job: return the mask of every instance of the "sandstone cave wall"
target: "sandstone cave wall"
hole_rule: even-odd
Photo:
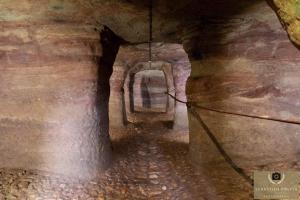
[[[64,5],[60,9],[48,2],[19,1],[14,3],[9,1],[1,1],[0,34],[0,148],[0,167],[38,169],[73,175],[79,175],[83,177],[93,175],[94,171],[105,166],[110,149],[105,133],[100,133],[99,117],[99,106],[97,100],[99,89],[98,81],[99,73],[99,62],[102,52],[100,33],[104,28],[95,29],[96,26],[80,21],[82,17],[80,11],[76,16],[70,17],[76,10],[76,6]]]
[[[245,10],[240,14],[226,18],[210,18],[205,24],[201,24],[196,28],[187,28],[184,32],[184,45],[190,57],[192,64],[192,73],[187,86],[188,99],[210,108],[251,115],[268,117],[300,122],[299,100],[300,96],[299,81],[300,71],[299,67],[300,61],[299,51],[291,42],[272,9],[266,3],[262,2]],[[296,125],[229,115],[205,111],[197,109],[222,146],[239,166],[246,170],[261,169],[281,169],[288,168],[298,162],[300,149],[299,141],[300,126]],[[222,157],[205,133],[200,124],[193,116],[189,114],[190,128],[190,156],[199,168],[205,164],[223,162]]]

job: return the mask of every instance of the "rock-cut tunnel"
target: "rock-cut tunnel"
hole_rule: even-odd
[[[300,61],[299,4],[298,0],[174,0],[125,1],[89,0],[0,0],[0,200],[119,200],[123,199],[192,200],[254,200],[253,172],[258,171],[299,171],[300,167],[300,112],[299,65]]]

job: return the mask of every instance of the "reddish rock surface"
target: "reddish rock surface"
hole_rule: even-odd
[[[102,122],[97,110],[99,102],[97,95],[98,91],[105,95],[99,82],[98,72],[103,74],[98,62],[104,51],[99,31],[88,25],[70,24],[42,24],[34,26],[24,23],[17,23],[4,22],[0,24],[8,34],[1,34],[1,53],[0,64],[1,76],[0,127],[1,167],[9,167],[39,169],[61,172],[72,175],[89,176],[105,166],[107,155],[110,151],[107,138],[108,133],[99,126]],[[103,27],[101,31],[102,39],[111,34]]]
[[[296,47],[291,43],[270,7],[265,3],[261,3],[237,16],[235,20],[227,22],[215,20],[214,23],[208,24],[206,30],[199,30],[198,35],[187,42],[197,43],[202,52],[202,59],[192,59],[192,73],[188,83],[187,92],[189,101],[195,102],[209,108],[250,115],[295,121],[300,121],[299,114],[299,105],[298,101],[300,92],[297,78],[300,74],[298,69],[300,54]],[[250,176],[254,169],[286,169],[298,161],[299,145],[299,135],[300,127],[296,125],[265,120],[217,113],[198,109],[204,120],[222,146],[238,166],[246,170]],[[223,163],[224,159],[207,136],[197,120],[190,116],[190,156],[196,162],[198,167],[210,163]],[[205,40],[198,39],[205,36]],[[242,21],[236,19],[243,19]]]
[[[141,43],[148,42],[148,10],[146,1],[98,0],[9,0],[1,0],[0,5],[0,166],[8,170],[8,178],[11,170],[16,174],[23,173],[23,169],[42,170],[87,178],[95,177],[109,162],[111,148],[108,132],[108,98],[110,94],[109,78],[111,74],[110,135],[112,139],[118,136],[124,129],[124,102],[122,91],[127,72],[137,63],[148,61],[147,45]],[[276,0],[272,1],[226,0],[202,0],[170,1],[160,0],[154,3],[154,44],[153,58],[155,62],[167,62],[172,66],[175,92],[178,98],[185,100],[185,82],[189,74],[188,56],[191,63],[192,72],[188,81],[187,90],[188,101],[207,107],[256,116],[276,118],[283,120],[300,121],[299,100],[299,50],[289,40],[299,45],[299,6],[296,0]],[[233,161],[250,175],[253,170],[284,169],[299,169],[299,125],[228,115],[196,109]],[[248,199],[249,186],[238,174],[233,171],[206,135],[198,120],[190,114],[187,122],[185,105],[175,103],[174,109],[174,134],[176,128],[185,132],[189,121],[190,136],[189,155],[195,166],[202,174],[210,195],[200,188],[202,197],[216,199]],[[113,69],[113,64],[120,42],[122,46]],[[224,169],[229,173],[217,176],[219,171]],[[240,197],[232,196],[232,191],[237,191]],[[9,192],[1,187],[2,193],[7,196]],[[178,198],[167,192],[167,197]],[[10,168],[22,168],[20,172]]]

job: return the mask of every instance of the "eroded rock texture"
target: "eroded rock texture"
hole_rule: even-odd
[[[292,41],[298,45],[300,45],[300,32],[299,28],[300,22],[300,5],[299,1],[295,0],[272,0],[274,1],[269,1],[270,3],[274,8],[279,17],[279,18],[286,29]]]
[[[31,1],[14,2],[1,1],[0,42],[0,67],[1,73],[0,77],[1,99],[0,129],[1,163],[2,167],[30,168],[54,171],[71,175],[89,176],[97,171],[105,164],[106,154],[110,150],[104,145],[110,145],[103,138],[107,137],[108,131],[103,129],[99,108],[98,93],[105,96],[103,90],[108,90],[100,85],[98,71],[101,75],[101,82],[108,75],[99,70],[100,63],[105,47],[113,49],[111,45],[105,46],[101,40],[100,32],[104,38],[114,35],[102,26],[97,31],[94,26],[79,22],[73,23],[50,19],[50,11],[42,14],[43,6],[39,12],[33,10],[40,6]],[[49,3],[49,9],[54,13],[62,8],[58,7],[54,9]],[[48,16],[48,19],[41,19],[34,15],[40,14],[44,17]],[[62,13],[57,13],[58,17]]]
[[[37,169],[85,177],[93,176],[106,163],[110,148],[108,137],[108,117],[107,108],[110,92],[108,83],[112,70],[112,65],[120,41],[116,34],[126,43],[122,48],[115,64],[111,81],[112,87],[110,114],[112,132],[120,130],[124,123],[124,100],[122,92],[127,72],[138,63],[148,61],[147,46],[136,44],[148,42],[148,10],[146,1],[100,0],[1,0],[0,5],[0,142],[0,167]],[[253,115],[271,117],[286,120],[299,121],[299,51],[290,41],[270,6],[275,10],[294,43],[299,44],[298,0],[275,0],[269,5],[264,0],[197,0],[175,1],[157,0],[154,6],[154,42],[160,42],[154,47],[153,56],[155,62],[166,62],[172,65],[176,96],[184,101],[185,81],[188,75],[188,59],[181,45],[171,44],[163,45],[174,42],[182,44],[192,63],[192,73],[187,86],[188,100],[212,108]],[[299,169],[299,126],[295,125],[219,114],[198,109],[198,111],[223,147],[237,165],[247,171],[248,175],[255,169]],[[237,199],[237,195],[230,191],[238,191],[244,200],[249,197],[248,192],[251,188],[224,160],[204,132],[199,123],[193,116],[189,114],[190,140],[190,156],[208,184],[212,199]],[[176,105],[174,120],[178,128],[186,130],[186,122],[185,105]]]
[[[192,73],[188,83],[187,91],[189,100],[207,107],[231,112],[276,118],[286,120],[299,121],[299,105],[298,100],[300,96],[298,76],[299,72],[298,68],[300,55],[298,50],[289,40],[272,10],[266,3],[262,2],[225,21],[221,18],[216,18],[205,24],[205,29],[196,29],[187,40],[186,44],[193,43],[197,46],[197,50],[201,52],[201,59],[191,53],[189,54],[192,60]],[[229,115],[205,111],[198,109],[197,111],[202,114],[204,120],[224,148],[238,165],[248,171],[249,176],[254,169],[279,169],[292,168],[293,164],[299,159],[299,135],[300,127],[296,125]],[[197,163],[198,167],[205,166],[211,167],[211,163],[223,163],[223,159],[196,119],[190,115],[190,154],[193,160]]]

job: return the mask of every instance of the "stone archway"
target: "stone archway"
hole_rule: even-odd
[[[133,111],[135,112],[154,113],[163,113],[167,111],[168,105],[168,96],[164,94],[168,91],[168,88],[166,78],[164,72],[161,70],[145,70],[137,72],[134,76],[134,81],[132,87],[130,86],[128,87],[132,88],[133,98],[132,97]]]
[[[167,88],[169,93],[173,95],[175,95],[174,84],[174,80],[172,72],[172,66],[170,63],[161,61],[157,61],[152,63],[152,67],[150,68],[148,62],[141,62],[137,63],[134,67],[130,68],[126,73],[126,77],[124,81],[124,93],[125,105],[124,107],[126,115],[127,121],[132,123],[141,122],[145,120],[144,114],[140,113],[134,112],[132,108],[131,109],[132,105],[130,105],[132,101],[130,96],[132,92],[130,92],[130,83],[135,74],[141,71],[148,70],[162,70],[165,76]],[[168,97],[167,104],[167,108],[165,113],[159,113],[159,120],[164,121],[173,121],[174,119],[174,112],[175,104],[174,100],[170,97]]]

